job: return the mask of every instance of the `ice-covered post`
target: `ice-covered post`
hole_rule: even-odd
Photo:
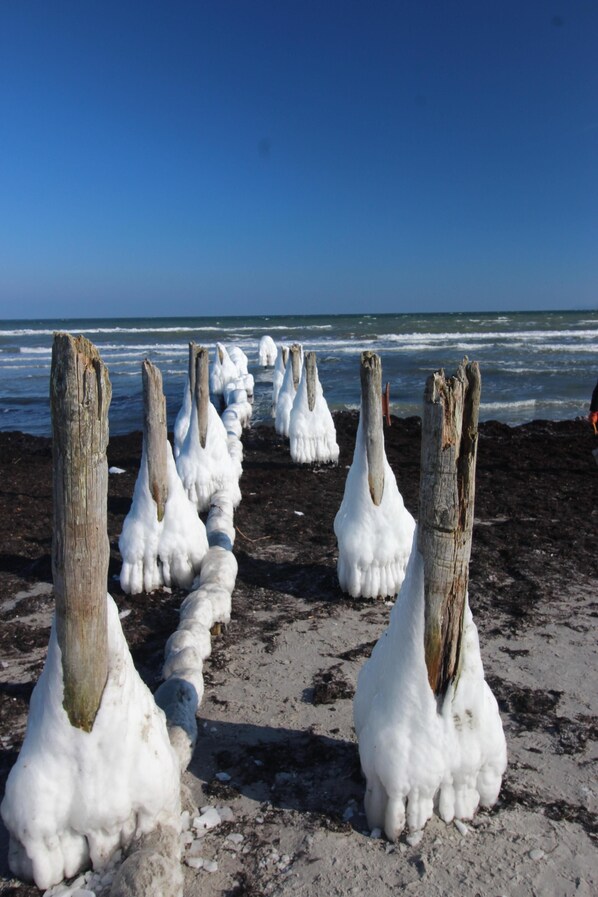
[[[57,637],[61,652],[64,687],[63,705],[72,725],[87,732],[92,730],[108,674],[106,594],[109,558],[109,542],[107,532],[107,479],[108,409],[111,397],[111,386],[107,371],[96,348],[82,336],[74,337],[66,333],[54,333],[50,392],[53,436],[53,527],[52,564],[55,596]]]
[[[200,444],[203,449],[206,446],[209,410],[209,356],[208,349],[204,347],[196,347],[195,366],[193,385],[193,398],[196,403]]]
[[[293,383],[295,390],[297,390],[301,375],[301,346],[295,342],[290,348],[290,357],[292,368]]]
[[[366,351],[361,354],[361,412],[365,437],[368,472],[368,483],[371,496],[375,505],[380,506],[384,489],[384,448],[383,425],[381,398],[381,362],[378,354]]]
[[[426,666],[430,685],[436,696],[443,696],[448,685],[458,673],[464,610],[467,592],[474,512],[475,476],[481,379],[477,362],[469,363],[464,359],[455,376],[447,379],[442,370],[428,377],[425,388],[422,430],[421,471],[418,546],[424,562],[425,623],[424,637]]]
[[[142,365],[142,375],[144,402],[144,436],[148,469],[148,477],[150,492],[156,504],[158,521],[163,521],[166,503],[168,499],[167,444],[167,428],[166,401],[163,391],[161,371],[146,359]]]

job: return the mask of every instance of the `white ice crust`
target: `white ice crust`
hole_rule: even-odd
[[[120,577],[121,586],[127,594],[137,594],[143,591],[150,592],[165,586],[190,587],[208,549],[208,543],[205,526],[199,517],[195,506],[188,498],[177,471],[170,444],[167,443],[168,496],[162,521],[158,520],[156,504],[150,492],[148,476],[148,463],[144,445],[139,473],[135,486],[131,508],[124,522],[119,542],[119,547],[123,562]]]
[[[135,669],[120,625],[117,606],[107,595],[109,673],[99,710],[90,734],[72,727],[62,705],[63,689],[61,654],[53,625],[45,667],[32,693],[26,736],[16,764],[10,772],[0,812],[10,834],[9,865],[14,874],[45,889],[91,865],[101,868],[117,848],[128,845],[132,839],[164,824],[180,829],[180,773],[177,759],[169,740],[164,716]]]
[[[177,459],[188,431],[191,415],[192,407],[192,398],[189,377],[187,376],[184,389],[183,400],[175,421],[174,428],[174,457]]]
[[[205,448],[201,446],[197,418],[197,408],[193,404],[188,431],[176,461],[176,467],[188,496],[199,512],[207,510],[214,492],[223,491],[228,493],[235,508],[241,499],[238,481],[242,471],[240,460],[232,459],[229,452],[226,429],[214,406],[209,402],[207,435]]]
[[[216,343],[216,357],[210,368],[209,380],[210,392],[215,396],[222,396],[225,388],[228,383],[237,379],[239,374],[236,364],[230,357],[226,347],[220,343]],[[222,361],[220,361],[220,355],[222,355]]]
[[[258,350],[258,363],[260,367],[269,367],[274,365],[277,358],[278,352],[274,341],[270,335],[263,335],[260,340]]]
[[[277,433],[286,437],[289,435],[290,417],[297,390],[295,389],[292,368],[292,362],[290,353],[276,402],[275,427]]]
[[[333,524],[339,551],[337,569],[340,587],[353,597],[394,596],[401,586],[410,554],[415,522],[405,506],[392,469],[384,456],[384,489],[381,503],[376,507],[369,492],[366,449],[361,417],[356,438],[353,461],[347,477],[343,499]]]
[[[239,376],[242,377],[248,374],[248,358],[244,351],[239,346],[233,345],[228,350],[229,357],[235,365]]]
[[[497,799],[506,763],[506,744],[497,703],[484,678],[477,632],[469,607],[466,602],[462,640],[462,662],[460,674],[439,706],[428,682],[424,651],[424,596],[423,563],[414,538],[414,547],[403,586],[391,613],[390,624],[359,674],[354,704],[354,717],[362,768],[367,780],[365,806],[369,827],[383,829],[389,839],[396,840],[406,824],[411,831],[421,830],[435,809],[445,822],[472,817],[478,805],[491,806]]]
[[[313,410],[309,410],[307,389],[306,368],[304,367],[298,389],[291,409],[289,425],[290,451],[292,459],[298,463],[337,463],[339,455],[339,451],[333,419],[325,399],[316,368],[315,377],[315,402]]]

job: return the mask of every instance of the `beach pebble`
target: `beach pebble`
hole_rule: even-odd
[[[203,867],[204,871],[209,873],[213,873],[218,871],[218,865],[216,861],[210,860],[204,860]]]
[[[221,782],[227,782],[231,780],[231,776],[228,773],[224,772],[217,772],[216,774],[216,778]]]
[[[469,831],[468,826],[456,817],[453,821],[455,826],[462,836],[466,836]]]
[[[226,841],[230,842],[238,846],[244,839],[243,834],[239,833],[231,833],[226,836]]]
[[[529,853],[529,858],[535,861],[538,861],[544,858],[545,853],[541,848],[532,849]]]
[[[187,866],[193,869],[198,869],[203,868],[205,864],[205,860],[200,856],[185,856],[185,862]]]
[[[113,474],[117,475],[125,473],[125,470],[116,466],[113,466],[108,469],[109,474]]]
[[[218,813],[222,822],[229,822],[234,821],[234,811],[229,807],[225,806],[223,807],[218,807],[217,810]]]
[[[193,827],[197,832],[206,831],[220,824],[221,818],[217,810],[212,807],[210,807],[198,817],[193,820]]]

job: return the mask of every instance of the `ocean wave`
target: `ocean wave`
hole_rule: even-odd
[[[598,328],[594,329],[576,330],[541,330],[493,331],[489,332],[477,331],[469,333],[461,331],[457,332],[424,333],[416,332],[401,334],[392,333],[378,335],[379,340],[387,340],[392,342],[407,343],[411,341],[417,341],[422,344],[427,343],[464,341],[469,340],[479,340],[485,342],[489,340],[498,340],[510,342],[513,340],[540,341],[547,339],[596,339],[598,335]]]

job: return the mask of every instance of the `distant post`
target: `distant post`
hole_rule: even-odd
[[[209,353],[207,348],[203,347],[196,347],[195,369],[194,382],[194,391],[193,398],[197,407],[197,413],[200,444],[202,448],[205,448],[207,439],[209,406],[210,401],[209,394]]]
[[[148,479],[150,492],[157,506],[157,517],[159,521],[163,521],[168,494],[167,457],[167,425],[166,402],[163,392],[162,375],[158,368],[146,359],[142,365],[142,375],[144,402],[144,436],[145,452],[148,468]]]
[[[465,358],[454,377],[446,379],[442,370],[432,375],[426,381],[422,427],[421,470],[418,542],[424,565],[425,619],[425,655],[430,685],[437,696],[444,695],[448,684],[458,675],[465,600],[467,592],[474,512],[475,481],[481,377],[478,362],[468,363]]]
[[[370,494],[375,505],[379,506],[382,500],[384,488],[384,447],[383,424],[381,397],[381,362],[379,356],[372,352],[366,351],[361,354],[361,367],[360,371],[361,387],[361,419],[365,441],[368,470],[368,482]]]
[[[305,354],[305,370],[307,393],[309,411],[313,411],[315,406],[316,394],[316,356],[315,352],[311,351]]]
[[[72,726],[91,732],[100,703],[108,672],[107,635],[107,581],[109,557],[109,542],[107,532],[107,474],[108,410],[111,398],[111,386],[107,371],[96,348],[82,336],[74,337],[66,333],[56,333],[54,337],[50,391],[53,437],[53,531],[52,564],[56,606],[56,631],[62,659],[64,691],[63,704]]]

